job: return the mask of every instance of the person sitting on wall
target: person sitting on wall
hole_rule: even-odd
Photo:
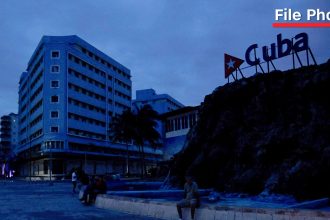
[[[91,179],[90,183],[86,188],[82,199],[84,204],[90,204],[95,201],[97,195],[100,194],[105,194],[107,190],[107,186],[105,181],[104,178],[96,177]]]
[[[89,204],[90,200],[90,195],[92,194],[95,187],[95,178],[93,175],[93,177],[89,179],[89,184],[87,185],[86,186],[83,190],[83,194],[81,198],[79,199],[81,200],[83,204]]]
[[[194,181],[193,180],[192,176],[188,175],[186,175],[185,178],[186,182],[184,186],[184,199],[178,202],[177,205],[177,210],[179,215],[179,219],[182,220],[182,208],[190,207],[191,209],[191,219],[194,219],[195,211],[195,210],[199,205],[199,197],[198,186],[196,182]]]
[[[104,178],[105,177],[99,177],[101,178],[97,178],[91,195],[91,201],[95,201],[97,195],[100,194],[106,194],[107,188],[106,182]]]

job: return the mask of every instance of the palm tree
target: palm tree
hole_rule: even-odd
[[[117,116],[113,118],[111,125],[110,133],[110,137],[113,142],[122,142],[126,144],[126,173],[129,177],[130,174],[129,159],[129,145],[132,141],[135,136],[136,128],[135,124],[136,118],[134,114],[129,110],[125,110],[122,114]]]
[[[156,129],[157,125],[158,113],[149,105],[144,105],[142,108],[138,109],[136,116],[136,131],[134,139],[135,143],[138,145],[141,158],[141,174],[143,178],[146,172],[144,145],[148,144],[155,147],[159,144],[160,136],[160,135]]]

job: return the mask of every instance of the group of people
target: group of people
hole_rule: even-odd
[[[179,220],[182,220],[182,208],[191,208],[191,219],[193,220],[195,216],[195,212],[196,208],[200,205],[200,198],[198,190],[198,184],[194,181],[192,176],[187,175],[185,178],[186,181],[184,187],[184,199],[183,199],[177,203],[177,209],[179,217]],[[80,200],[85,204],[89,204],[93,202],[98,194],[105,194],[107,190],[107,186],[104,177],[98,177],[98,176],[88,179],[88,176],[83,173],[80,177],[80,181],[83,186],[83,194]],[[76,193],[77,182],[78,178],[77,172],[73,170],[72,175],[73,193]]]
[[[72,188],[73,193],[77,193],[76,192],[78,177],[82,185],[82,189],[83,191],[82,196],[79,197],[83,204],[89,204],[95,201],[97,195],[100,194],[105,194],[107,190],[107,185],[105,180],[104,177],[96,176],[91,177],[93,178],[89,178],[83,171],[80,176],[77,174],[76,170],[74,170],[71,177],[72,181],[73,189]]]

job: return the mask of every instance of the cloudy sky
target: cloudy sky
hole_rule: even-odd
[[[232,0],[217,0],[213,1],[203,0],[104,0],[1,0],[0,15],[0,115],[12,112],[17,112],[18,84],[20,73],[25,70],[28,61],[38,43],[43,35],[77,35],[131,69],[134,92],[137,89],[153,88],[159,93],[168,93],[186,105],[197,105],[203,101],[204,96],[213,91],[216,87],[225,84],[223,56],[224,52],[243,58],[247,47],[253,43],[258,43],[260,47],[276,41],[276,35],[282,32],[284,37],[292,37],[301,32],[308,32],[310,39],[310,45],[319,63],[324,62],[330,58],[330,28],[308,29],[274,29],[271,24],[274,20],[274,9],[287,7],[304,12],[308,8],[319,8],[325,11],[330,11],[329,0],[323,0],[250,0],[246,1]]]

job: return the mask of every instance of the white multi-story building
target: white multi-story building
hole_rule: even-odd
[[[102,174],[116,172],[123,173],[125,169],[126,146],[111,141],[110,136],[111,120],[113,116],[120,114],[127,109],[131,109],[132,86],[130,70],[77,36],[44,36],[35,50],[28,64],[27,70],[22,73],[19,84],[19,143],[17,150],[23,165],[19,175],[26,176],[35,176],[44,177],[50,174],[61,176],[68,174],[74,168],[81,168],[90,174]],[[146,148],[146,160],[157,161],[161,156],[161,152]],[[137,146],[130,146],[132,162],[131,169],[132,173],[137,166]]]

